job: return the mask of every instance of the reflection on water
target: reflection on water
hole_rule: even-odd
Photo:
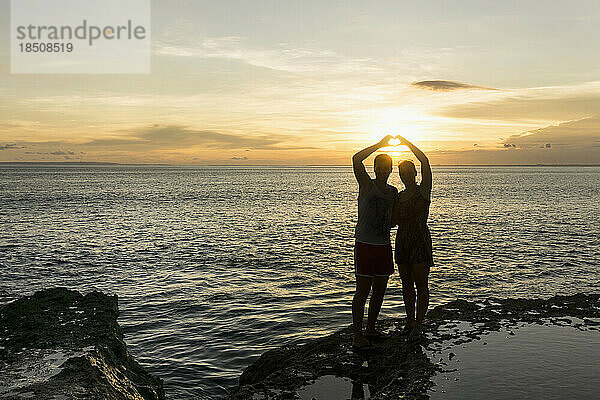
[[[432,400],[439,399],[481,399],[496,400],[525,398],[538,399],[591,399],[598,395],[597,391],[600,386],[600,374],[598,370],[598,362],[600,358],[600,334],[596,331],[577,330],[571,327],[551,325],[522,324],[518,329],[505,330],[486,334],[481,339],[445,350],[441,357],[447,362],[446,369],[455,371],[440,374],[434,377],[435,387],[429,394]]]
[[[299,390],[298,393],[302,400],[336,400],[359,399],[368,399],[370,395],[368,385],[358,382],[354,382],[348,378],[342,377],[338,377],[334,375],[325,375],[320,377],[312,383]]]
[[[242,370],[266,350],[290,342],[302,342],[350,324],[350,302],[354,287],[352,261],[353,229],[356,219],[356,184],[351,168],[276,168],[83,166],[0,167],[0,302],[46,287],[62,285],[87,292],[93,288],[120,295],[120,320],[131,353],[153,373],[165,379],[165,389],[170,399],[219,397],[234,384]],[[457,297],[474,299],[492,296],[532,297],[597,290],[600,280],[597,272],[600,223],[596,210],[600,200],[600,167],[507,168],[435,167],[430,220],[436,265],[430,276],[432,306]],[[398,275],[391,280],[381,315],[396,316],[403,313]],[[390,183],[400,186],[397,174]]]

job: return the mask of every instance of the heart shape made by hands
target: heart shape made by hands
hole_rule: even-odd
[[[401,140],[396,137],[390,139],[388,143],[391,146],[397,146],[401,144]]]

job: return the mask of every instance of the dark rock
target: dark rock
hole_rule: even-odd
[[[574,317],[586,321],[580,324],[594,330],[600,330],[593,320],[600,317],[600,294],[580,294],[572,296],[556,296],[549,299],[503,299],[491,298],[480,304],[460,299],[436,307],[429,312],[424,327],[424,337],[417,343],[408,341],[398,328],[404,325],[401,319],[383,319],[377,324],[380,330],[392,336],[388,339],[375,343],[374,350],[354,352],[351,347],[352,330],[350,326],[328,336],[310,341],[304,345],[288,346],[267,351],[241,374],[238,386],[231,391],[228,400],[261,399],[298,399],[300,390],[320,378],[333,375],[350,380],[353,387],[367,385],[369,389],[370,399],[415,399],[428,398],[427,392],[433,385],[430,377],[439,372],[443,372],[443,362],[433,363],[426,351],[433,353],[442,349],[449,343],[461,344],[480,339],[485,333],[511,327],[516,323],[563,324],[568,321],[563,317]],[[459,322],[467,324],[459,330]],[[450,352],[449,359],[455,358],[455,354]]]
[[[118,311],[117,296],[108,296],[99,292],[92,292],[84,296],[78,292],[64,288],[55,288],[37,292],[31,296],[19,299],[0,307],[0,398],[11,399],[27,397],[39,399],[51,398],[88,399],[165,399],[161,379],[152,376],[139,365],[127,351],[121,328],[117,323]]]

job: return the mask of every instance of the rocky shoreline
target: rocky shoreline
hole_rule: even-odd
[[[117,296],[108,296],[99,292],[92,292],[85,295],[65,288],[54,288],[41,291],[0,306],[0,399],[21,399],[25,398],[46,399],[145,399],[160,400],[165,398],[162,380],[151,375],[140,366],[127,351],[122,331],[117,322],[119,313]]]
[[[600,294],[578,294],[571,296],[557,296],[547,299],[505,299],[491,298],[483,302],[473,302],[458,300],[436,307],[429,312],[425,327],[425,336],[417,343],[409,342],[400,332],[404,321],[400,319],[385,319],[380,322],[378,328],[392,336],[388,339],[375,343],[375,349],[368,351],[354,352],[351,347],[351,326],[347,327],[328,336],[311,341],[303,345],[286,346],[266,352],[243,372],[239,380],[239,385],[231,391],[228,400],[287,399],[312,398],[305,389],[322,383],[323,389],[343,383],[352,387],[352,398],[389,399],[427,399],[429,390],[434,386],[432,378],[435,374],[445,372],[445,363],[441,360],[435,363],[433,355],[453,346],[479,339],[487,333],[507,330],[509,336],[518,324],[548,324],[572,327],[576,329],[600,331]]]
[[[228,400],[288,399],[311,398],[307,388],[318,387],[336,391],[336,385],[346,385],[352,387],[352,398],[389,399],[426,399],[434,384],[432,378],[437,374],[447,372],[447,363],[434,356],[455,346],[477,340],[488,333],[502,331],[512,335],[512,329],[523,323],[565,326],[580,330],[600,332],[600,294],[578,294],[571,296],[557,296],[547,299],[505,299],[491,298],[482,302],[458,300],[433,308],[428,314],[424,337],[417,343],[409,342],[401,332],[403,319],[384,319],[379,322],[379,329],[389,334],[390,338],[377,342],[373,350],[356,352],[351,349],[351,326],[347,327],[332,334],[301,345],[289,345],[266,352],[241,375],[238,386],[229,391]],[[108,296],[97,291],[85,294],[64,288],[55,288],[41,291],[0,306],[0,399],[147,399],[160,400],[165,398],[162,380],[149,374],[128,353],[117,319],[119,313],[117,296]]]

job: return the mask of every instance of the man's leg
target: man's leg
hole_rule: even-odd
[[[362,326],[364,313],[365,303],[371,288],[372,281],[372,277],[356,276],[356,289],[352,303],[353,323],[353,328],[354,334],[353,341],[353,345],[360,346],[368,344],[362,333]]]
[[[376,334],[375,326],[376,322],[378,316],[380,311],[387,286],[389,276],[375,276],[373,279],[371,297],[369,301],[368,320],[366,330],[366,334]]]
[[[429,300],[428,278],[429,268],[425,263],[423,263],[410,266],[412,270],[417,290],[417,302],[416,325],[419,330],[426,314],[428,308]]]
[[[401,265],[398,265],[402,286],[403,299],[404,301],[407,318],[405,329],[412,329],[415,324],[415,306],[416,296],[414,284],[415,284],[412,273],[410,265],[399,264]]]

